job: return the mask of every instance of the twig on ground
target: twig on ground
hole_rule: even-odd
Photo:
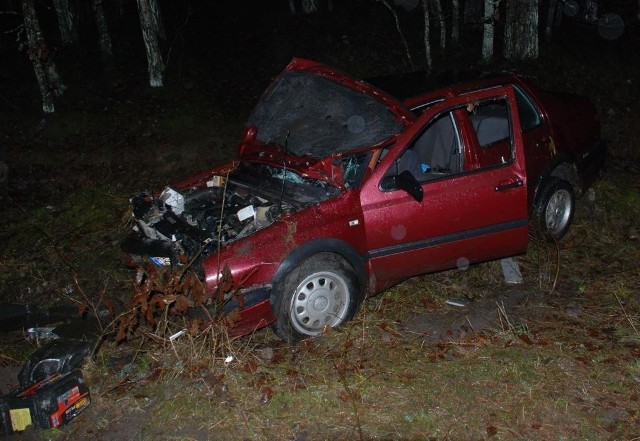
[[[622,310],[625,317],[631,326],[634,331],[634,332],[638,333],[638,330],[632,320],[627,313],[627,312],[623,304],[620,299],[616,293],[614,293],[614,295],[619,305]]]

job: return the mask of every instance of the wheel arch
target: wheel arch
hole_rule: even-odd
[[[581,191],[580,178],[574,161],[572,157],[565,153],[561,153],[554,158],[554,159],[536,181],[533,202],[534,206],[538,204],[541,190],[551,178],[556,178],[561,179],[569,183],[572,187],[577,198],[581,195]]]
[[[279,288],[288,274],[298,265],[303,261],[314,255],[321,253],[331,253],[338,254],[347,261],[354,271],[357,280],[359,293],[363,298],[368,276],[364,259],[358,254],[352,246],[343,240],[332,238],[315,239],[296,248],[288,254],[278,267],[272,279],[271,302],[273,306],[274,302],[273,296],[279,291]]]

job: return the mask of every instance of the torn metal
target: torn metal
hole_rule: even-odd
[[[238,240],[270,225],[282,217],[338,194],[340,190],[322,181],[305,178],[292,171],[259,164],[248,164],[242,163],[227,177],[214,175],[199,185],[178,189],[168,187],[155,198],[150,192],[143,192],[131,199],[135,223],[134,232],[122,245],[124,251],[133,255],[146,256],[157,266],[185,264],[195,259],[199,261],[216,251],[219,245]]]

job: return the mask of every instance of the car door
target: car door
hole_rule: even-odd
[[[526,169],[527,175],[530,179],[529,186],[529,200],[533,201],[533,193],[537,185],[536,179],[540,178],[549,164],[552,156],[556,154],[555,149],[555,143],[551,135],[551,131],[548,120],[527,90],[520,85],[515,85],[514,87],[523,138],[524,149],[526,156]]]
[[[464,268],[473,263],[521,253],[526,250],[528,234],[527,221],[527,187],[522,139],[513,90],[507,86],[481,91],[447,100],[426,111],[379,165],[362,189],[361,202],[367,238],[368,262],[372,277],[374,291],[380,291],[407,277],[439,270],[458,267]],[[474,110],[486,104],[497,103],[503,107],[506,119],[503,131],[507,130],[507,139],[496,140],[491,147],[483,149],[472,118]],[[417,176],[423,196],[421,202],[401,188],[385,189],[390,177],[402,172],[401,167],[416,175],[423,170],[424,176]],[[411,164],[407,157],[419,158],[419,165]],[[479,123],[491,128],[489,116]],[[442,142],[443,137],[446,145],[437,152],[435,146]],[[441,131],[434,135],[433,130]]]

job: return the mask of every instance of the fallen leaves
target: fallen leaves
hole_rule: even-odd
[[[240,310],[244,303],[243,296],[233,282],[229,268],[225,266],[222,271],[220,282],[215,290],[210,290],[200,279],[196,273],[187,269],[173,269],[166,267],[160,268],[150,265],[138,268],[133,282],[132,297],[124,312],[119,319],[116,341],[121,342],[130,338],[143,324],[149,326],[153,332],[158,328],[160,318],[165,319],[169,316],[184,316],[186,321],[185,327],[191,337],[195,337],[214,324],[230,328],[240,320]],[[227,313],[223,313],[223,305],[234,298],[240,306]],[[205,317],[190,317],[186,314],[193,309],[206,312]]]

